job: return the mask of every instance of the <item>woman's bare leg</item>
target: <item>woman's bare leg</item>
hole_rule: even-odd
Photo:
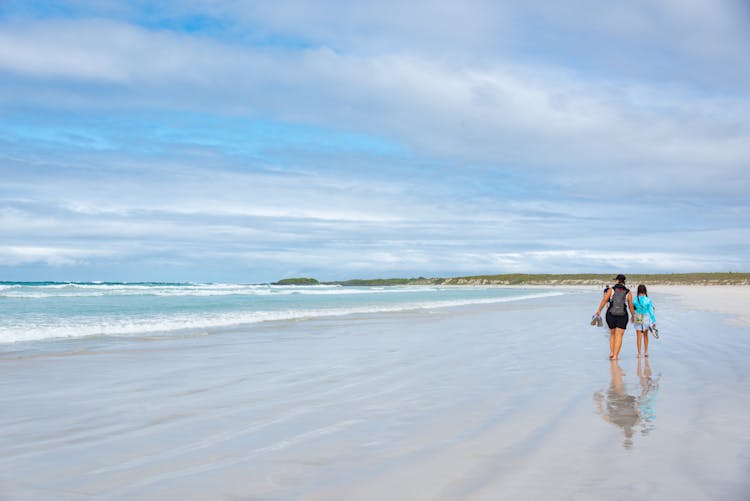
[[[613,359],[616,360],[618,359],[620,350],[622,345],[623,337],[625,330],[617,328],[614,331],[614,348],[613,352],[614,356]]]
[[[610,329],[610,353],[609,357],[610,359],[614,358],[615,340],[615,329]]]

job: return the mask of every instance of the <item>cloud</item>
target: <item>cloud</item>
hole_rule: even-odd
[[[0,33],[0,68],[19,77],[31,79],[27,101],[45,100],[33,92],[34,86],[49,87],[49,79],[71,80],[72,90],[60,85],[58,91],[70,94],[62,102],[77,102],[81,106],[128,108],[138,106],[271,116],[287,121],[358,132],[404,144],[411,152],[456,163],[479,163],[500,169],[517,166],[547,173],[542,175],[568,179],[585,187],[605,179],[652,178],[654,188],[669,183],[671,188],[691,192],[707,189],[702,176],[693,174],[711,165],[717,191],[735,196],[749,187],[742,173],[750,161],[750,105],[746,96],[728,97],[703,96],[689,88],[582,78],[559,68],[501,62],[476,66],[457,65],[405,54],[362,56],[340,54],[327,49],[290,50],[232,46],[203,38],[145,29],[110,21],[49,21],[9,27]],[[76,82],[112,84],[91,92],[76,87]]]
[[[565,5],[473,1],[454,5],[425,2],[364,4],[287,1],[276,3],[195,1],[166,3],[145,10],[142,3],[67,2],[44,14],[25,6],[0,19],[0,231],[5,235],[4,266],[43,264],[74,269],[173,269],[175,276],[206,262],[217,276],[257,265],[266,279],[293,270],[328,274],[382,272],[428,274],[572,270],[605,271],[619,263],[642,271],[718,269],[749,264],[741,252],[749,242],[746,193],[750,187],[750,96],[745,85],[748,64],[735,49],[748,36],[732,2],[613,2],[604,9],[592,0]],[[610,253],[614,244],[627,246],[633,251]]]
[[[56,20],[35,22],[9,23],[0,33],[0,65],[16,73],[43,78],[59,78],[117,85],[158,83],[164,85],[183,83],[201,84],[212,83],[213,72],[224,73],[220,61],[211,56],[215,50],[222,53],[225,59],[239,56],[231,48],[212,41],[161,31],[151,31],[110,20]]]
[[[10,267],[21,266],[31,264],[42,264],[53,267],[68,267],[87,264],[86,259],[91,258],[99,258],[108,256],[109,252],[98,250],[93,250],[89,248],[76,248],[29,246],[0,246],[0,267]]]

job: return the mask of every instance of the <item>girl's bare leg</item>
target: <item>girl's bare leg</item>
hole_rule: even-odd
[[[644,331],[638,330],[636,331],[637,335],[637,355],[640,359],[641,355],[642,339],[643,339]]]
[[[645,357],[648,357],[648,348],[649,342],[648,331],[644,331],[643,333],[644,349],[644,353]]]

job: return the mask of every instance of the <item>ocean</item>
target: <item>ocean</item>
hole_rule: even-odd
[[[264,322],[274,322],[367,313],[390,312],[515,301],[560,295],[559,291],[536,289],[497,287],[346,287],[334,285],[300,286],[281,286],[265,284],[198,283],[0,282],[0,344],[70,339],[96,336],[123,337],[210,334],[223,330]]]

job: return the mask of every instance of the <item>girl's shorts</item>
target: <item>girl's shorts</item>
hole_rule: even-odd
[[[633,324],[636,330],[641,331],[648,331],[651,324],[650,316],[648,313],[644,314],[640,314],[636,313],[633,319]]]

